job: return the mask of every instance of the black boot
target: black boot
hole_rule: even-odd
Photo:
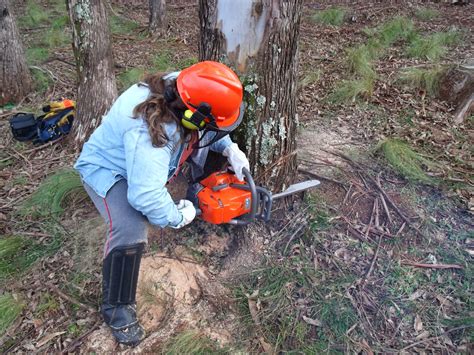
[[[135,298],[139,272],[140,262],[144,247],[142,243],[114,248],[103,261],[103,302],[101,310],[104,320],[112,330],[113,335],[119,343],[134,346],[141,342],[145,335],[144,331],[137,319],[136,312]]]

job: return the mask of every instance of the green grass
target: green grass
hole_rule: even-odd
[[[19,235],[13,236],[5,236],[0,238],[0,281],[4,281],[17,275],[20,275],[27,270],[41,258],[47,256],[54,254],[58,250],[62,243],[63,237],[58,228],[49,222],[50,225],[43,229],[51,235],[51,238],[46,238],[40,242],[33,238],[23,237]]]
[[[128,19],[121,16],[118,16],[114,15],[110,17],[109,23],[109,27],[112,34],[121,35],[132,35],[136,34],[137,29],[140,27],[139,24],[133,21]]]
[[[43,7],[33,0],[29,0],[26,5],[25,15],[19,18],[18,22],[20,27],[29,28],[34,28],[43,25],[48,22],[49,18],[47,10]]]
[[[197,331],[189,330],[178,334],[169,339],[164,345],[161,351],[162,354],[171,355],[191,354],[195,355],[222,354],[227,354],[225,350],[218,347],[217,343]]]
[[[145,69],[141,68],[133,68],[121,73],[118,77],[118,85],[119,91],[124,91],[127,89],[131,86],[139,82],[144,77],[145,73]]]
[[[172,67],[171,56],[169,52],[167,51],[163,51],[153,56],[152,60],[152,64],[153,70],[160,72],[164,72],[176,69]]]
[[[319,81],[321,77],[321,70],[317,69],[315,70],[309,70],[305,72],[301,80],[300,81],[300,87],[305,87],[309,85],[313,84]]]
[[[26,49],[26,56],[28,64],[33,65],[39,64],[45,61],[49,58],[50,53],[48,48],[42,47],[34,47]]]
[[[358,98],[369,97],[372,95],[377,75],[374,68],[374,61],[380,58],[388,47],[400,40],[408,40],[414,36],[414,27],[412,21],[404,17],[395,17],[395,18],[373,29],[369,29],[364,32],[369,38],[366,43],[347,50],[347,65],[354,78],[340,83],[329,97],[330,101],[337,103],[353,102]]]
[[[418,90],[422,90],[426,92],[432,96],[436,96],[439,90],[440,81],[443,75],[447,69],[444,67],[438,66],[430,68],[408,68],[402,72],[400,78],[401,82],[405,83],[410,87]]]
[[[398,173],[410,181],[428,184],[435,184],[435,180],[431,177],[427,175],[424,168],[427,167],[434,167],[435,163],[428,160],[416,152],[405,142],[395,139],[387,139],[380,144],[378,148],[393,169]]]
[[[437,61],[447,53],[449,46],[453,46],[460,42],[461,36],[460,32],[456,30],[452,30],[444,32],[439,32],[425,37],[417,36],[411,41],[406,50],[407,56],[416,58],[427,59],[433,61]]]
[[[376,75],[372,62],[378,55],[378,50],[371,46],[363,45],[353,48],[347,49],[347,60],[349,68],[353,73],[363,78],[370,79],[374,79]]]
[[[438,10],[432,8],[422,7],[418,7],[415,11],[415,17],[423,21],[428,21],[433,19],[439,16],[440,14]]]
[[[40,302],[36,308],[35,313],[36,316],[40,317],[50,312],[58,310],[60,307],[60,305],[56,299],[50,294],[46,292],[47,293],[42,293],[40,298]]]
[[[21,313],[24,307],[24,303],[20,301],[12,295],[8,293],[3,293],[5,294],[0,295],[0,336],[2,336]]]
[[[81,199],[87,196],[78,173],[71,169],[66,169],[57,172],[47,178],[29,198],[25,200],[21,206],[19,211],[21,215],[37,217],[58,216],[62,215],[64,211],[64,203],[72,198],[76,200]]]
[[[313,21],[326,25],[335,26],[339,26],[343,23],[346,12],[346,9],[338,7],[333,7],[328,9],[318,12],[312,16]]]
[[[196,57],[189,57],[182,59],[178,62],[177,67],[178,70],[181,70],[186,68],[198,62],[198,58]]]
[[[258,300],[261,308],[258,314],[261,324],[261,330],[265,340],[281,352],[308,347],[315,343],[319,343],[321,347],[329,347],[332,342],[345,342],[345,334],[357,319],[355,312],[350,303],[344,296],[346,287],[352,282],[352,278],[344,275],[322,282],[327,276],[324,272],[315,270],[308,254],[292,258],[287,258],[279,260],[278,264],[268,261],[263,268],[254,271],[250,278],[241,284],[241,288],[236,292],[244,322],[253,328],[255,321],[251,319],[247,295],[258,289],[259,293]],[[321,327],[317,327],[303,320],[300,311],[295,305],[296,299],[303,299],[307,302],[305,306],[305,317],[321,323]]]
[[[35,90],[40,94],[45,94],[48,89],[53,82],[50,76],[46,73],[36,68],[32,68],[31,71],[34,83]]]
[[[385,47],[389,46],[400,40],[410,40],[415,35],[415,31],[413,22],[405,17],[398,16],[393,19],[385,23],[378,27],[376,31],[376,35],[380,40],[381,44]]]
[[[330,95],[329,100],[334,103],[338,104],[355,102],[358,98],[366,98],[371,96],[373,92],[374,86],[374,81],[371,79],[354,79],[352,80],[346,80],[342,81]]]

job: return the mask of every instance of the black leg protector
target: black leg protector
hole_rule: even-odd
[[[143,328],[139,325],[136,314],[135,298],[139,272],[141,258],[144,247],[144,243],[135,244],[116,248],[109,252],[103,263],[103,296],[102,313],[104,320],[112,330],[113,335],[119,343],[135,346],[144,338],[145,334]]]

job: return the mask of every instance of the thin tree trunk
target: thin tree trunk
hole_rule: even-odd
[[[110,107],[117,94],[116,82],[113,70],[113,56],[107,20],[107,14],[105,0],[68,0],[67,4],[73,32],[73,46],[79,80],[77,96],[77,110],[73,130],[73,137],[76,147],[80,148],[84,142],[100,123],[102,117]]]
[[[31,89],[32,82],[29,70],[25,58],[23,47],[21,43],[17,26],[13,15],[10,10],[8,0],[0,0],[0,92],[0,106],[9,103],[16,103],[26,96]]]
[[[150,10],[149,19],[149,34],[156,36],[161,36],[165,35],[167,27],[166,2],[166,0],[149,0],[149,12]]]
[[[253,169],[253,173],[260,182],[277,190],[292,182],[296,175],[296,143],[295,139],[298,118],[296,112],[299,25],[302,9],[302,0],[199,0],[201,39],[199,48],[201,61],[208,59],[221,61],[235,68],[243,83],[245,91],[246,111],[244,121],[237,135],[240,144],[244,144]]]

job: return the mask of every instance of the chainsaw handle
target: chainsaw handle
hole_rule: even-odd
[[[239,225],[248,225],[251,221],[255,219],[257,213],[259,196],[257,192],[257,188],[250,172],[247,168],[243,167],[242,172],[248,185],[248,189],[250,190],[251,194],[251,206],[250,211],[246,219],[233,219],[229,221],[230,224]]]

